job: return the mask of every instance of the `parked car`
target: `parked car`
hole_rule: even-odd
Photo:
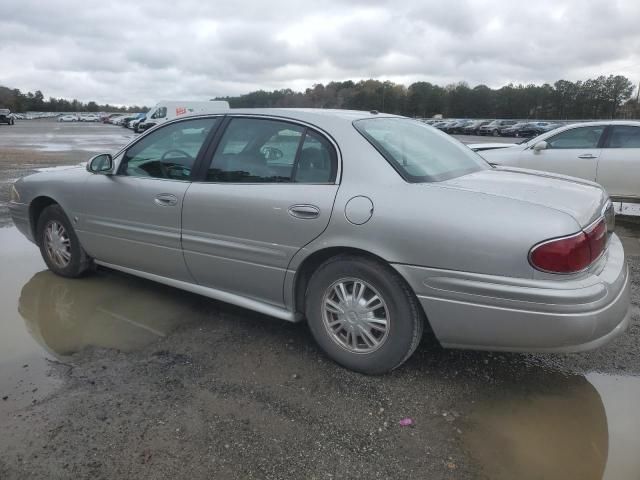
[[[479,128],[490,123],[490,120],[475,120],[462,128],[462,133],[468,135],[479,135]]]
[[[513,166],[564,174],[596,182],[602,185],[615,201],[640,201],[640,165],[637,160],[640,155],[640,122],[628,121],[601,121],[574,124],[552,130],[526,142],[501,149],[479,152],[483,157],[493,164]]]
[[[452,126],[456,123],[458,122],[458,120],[454,120],[448,119],[450,120],[445,120],[434,124],[433,126],[438,129],[444,131],[448,128]]]
[[[462,120],[455,121],[447,125],[444,129],[444,131],[450,134],[452,134],[461,133],[462,129],[463,128],[467,125],[471,123],[473,121],[466,119]]]
[[[86,115],[82,115],[79,117],[79,121],[84,122],[97,122],[99,121],[99,117],[96,115],[92,114],[88,114]]]
[[[551,124],[549,122],[538,121],[540,122],[528,122],[517,130],[517,136],[525,138],[529,138],[537,136],[547,131],[547,126]]]
[[[515,120],[494,120],[489,123],[478,128],[478,135],[487,135],[500,136],[500,130],[508,126],[516,124],[518,122]]]
[[[9,109],[2,108],[1,110],[0,108],[0,123],[4,123],[8,125],[14,125],[15,121],[15,117],[14,116]]]
[[[129,115],[122,114],[111,118],[110,123],[114,125],[122,126],[122,125],[124,121],[128,116]]]
[[[129,127],[133,129],[135,133],[140,133],[139,127],[140,123],[144,122],[146,118],[146,114],[142,114],[142,116],[135,119],[130,122]]]
[[[236,109],[214,114],[184,117],[168,122],[140,136],[115,155],[98,154],[83,168],[37,173],[14,183],[8,208],[18,229],[38,245],[48,267],[61,276],[74,277],[87,273],[95,263],[290,321],[306,320],[317,343],[336,362],[358,371],[376,375],[401,365],[417,347],[426,324],[444,347],[525,351],[576,351],[600,346],[622,332],[629,323],[629,280],[622,244],[613,231],[613,208],[603,188],[592,182],[527,171],[493,168],[460,142],[419,121],[373,112],[301,109]]]
[[[58,122],[74,122],[78,121],[78,117],[76,115],[66,114],[68,115],[63,115],[59,117],[58,118]]]
[[[122,114],[116,113],[112,113],[102,117],[103,124],[104,123],[112,123],[115,118],[122,116]]]
[[[520,129],[525,127],[529,122],[517,122],[517,123],[499,128],[499,132],[500,136],[511,137],[518,137]]]

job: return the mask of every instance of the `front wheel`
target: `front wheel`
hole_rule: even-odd
[[[397,272],[387,265],[367,258],[346,255],[332,258],[319,267],[310,280],[306,294],[306,314],[310,329],[319,346],[336,362],[350,369],[367,374],[381,374],[396,368],[406,361],[416,349],[422,336],[424,316],[415,296]]]
[[[91,260],[80,244],[79,240],[67,216],[59,205],[51,205],[42,212],[37,223],[37,238],[42,257],[50,270],[59,275],[72,278],[81,276],[90,268]]]

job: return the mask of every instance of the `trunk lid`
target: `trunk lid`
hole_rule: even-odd
[[[603,214],[608,202],[608,195],[598,184],[589,181],[562,175],[516,168],[499,167],[489,170],[485,170],[446,181],[439,184],[444,187],[472,191],[521,201],[539,205],[567,213],[577,221],[581,228],[588,226]]]

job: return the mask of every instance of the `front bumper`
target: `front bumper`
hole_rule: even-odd
[[[10,201],[8,205],[8,210],[13,222],[19,231],[31,241],[34,242],[34,237],[32,232],[29,214],[29,205],[12,201]]]
[[[630,282],[622,245],[617,236],[613,234],[606,255],[598,264],[596,271],[578,279],[532,280],[433,269],[403,265],[394,265],[415,291],[436,336],[444,347],[489,350],[544,352],[571,352],[587,350],[599,347],[622,333],[630,323]]]

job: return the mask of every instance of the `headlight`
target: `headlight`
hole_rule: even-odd
[[[10,201],[15,202],[20,202],[20,196],[18,191],[15,186],[15,184],[14,183],[11,187],[10,194]]]

